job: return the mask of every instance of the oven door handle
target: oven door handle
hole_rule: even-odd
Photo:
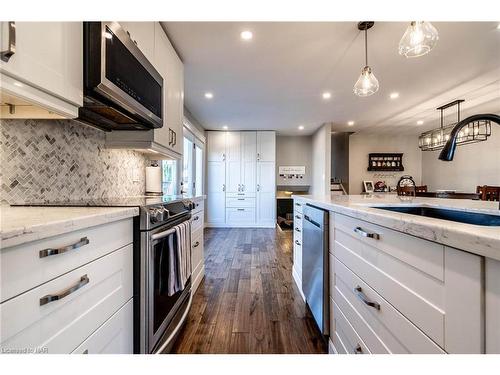
[[[175,233],[175,227],[156,234],[154,234],[151,236],[151,240],[156,240],[161,239],[170,235],[171,234]]]

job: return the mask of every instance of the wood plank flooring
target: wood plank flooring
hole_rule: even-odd
[[[205,229],[205,277],[193,299],[193,303],[187,322],[174,347],[173,353],[327,353],[327,347],[306,307],[292,278],[292,232],[280,232],[276,229]]]

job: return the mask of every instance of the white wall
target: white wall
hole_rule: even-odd
[[[354,134],[350,136],[349,145],[349,194],[360,194],[363,190],[363,180],[369,180],[375,182],[381,180],[386,182],[390,186],[395,186],[399,179],[403,175],[411,175],[417,184],[421,184],[422,160],[422,153],[418,147],[418,136],[398,136],[378,135]],[[406,169],[402,172],[371,172],[367,171],[368,163],[368,153],[378,153],[376,152],[403,153],[403,164]]]
[[[486,141],[480,143],[458,146],[453,161],[449,162],[438,160],[439,151],[425,152],[422,153],[422,183],[428,185],[428,190],[433,191],[437,189],[451,189],[466,192],[475,192],[477,185],[487,185],[500,186],[500,127],[492,123],[492,136]]]
[[[311,136],[276,136],[276,177],[277,185],[310,185],[312,178],[311,162],[312,154],[312,140]],[[303,179],[286,179],[279,176],[278,166],[305,166],[306,172]]]
[[[326,124],[319,128],[312,136],[312,179],[311,194],[318,196],[323,196],[330,193],[331,165],[331,124]]]

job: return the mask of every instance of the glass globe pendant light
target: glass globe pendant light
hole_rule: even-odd
[[[430,52],[435,46],[439,38],[437,30],[430,22],[422,21],[412,21],[405,32],[399,43],[399,54],[408,58],[410,58],[422,56]]]
[[[377,79],[373,73],[371,68],[368,64],[367,39],[367,30],[374,26],[374,22],[370,21],[358,22],[358,30],[364,30],[365,34],[365,67],[362,69],[361,74],[358,79],[354,86],[353,90],[355,94],[361,97],[365,97],[373,94],[378,91],[379,87],[379,83]]]

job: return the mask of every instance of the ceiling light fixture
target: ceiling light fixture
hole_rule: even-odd
[[[348,121],[347,125],[350,126],[352,126],[356,123],[353,121]]]
[[[424,121],[423,120],[419,120],[415,123],[417,123],[417,125],[423,125],[424,123]]]
[[[298,126],[299,131],[300,130],[304,130],[304,126],[303,125],[299,125],[301,126]]]
[[[390,98],[393,99],[397,99],[399,97],[399,93],[395,92],[394,92],[390,94]]]
[[[370,21],[364,21],[358,23],[358,29],[365,32],[365,67],[362,69],[361,74],[354,86],[353,90],[355,94],[361,97],[369,96],[373,94],[378,91],[379,87],[379,83],[377,79],[373,73],[371,68],[368,64],[368,53],[367,30],[374,26],[374,22]]]
[[[412,21],[405,32],[399,43],[399,54],[408,58],[410,58],[422,56],[430,52],[435,46],[439,38],[437,30],[430,22],[422,21]]]
[[[227,125],[223,125],[225,126],[222,126],[223,131],[224,130],[228,130],[228,126]]]
[[[500,23],[499,23],[496,28],[498,29],[496,30],[500,30]]]
[[[204,95],[206,99],[212,99],[213,97],[213,93],[209,92],[206,92]]]
[[[241,39],[247,41],[252,39],[253,37],[253,33],[251,31],[247,30],[243,31],[240,34]]]
[[[326,100],[330,99],[331,97],[331,93],[329,92],[323,92],[322,94],[322,98]]]

